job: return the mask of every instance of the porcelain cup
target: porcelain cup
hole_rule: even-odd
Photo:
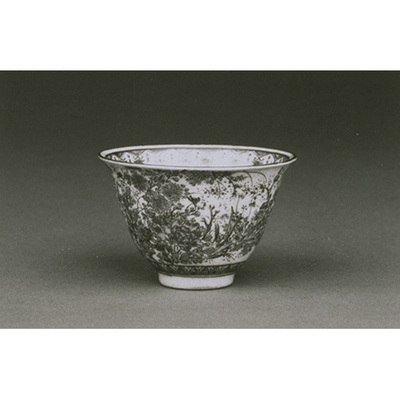
[[[223,145],[150,145],[116,148],[103,151],[98,156],[110,168],[120,204],[132,238],[141,253],[156,269],[160,283],[165,286],[178,289],[215,289],[233,284],[236,268],[247,260],[258,244],[265,230],[283,174],[291,163],[297,159],[291,152],[258,147]]]

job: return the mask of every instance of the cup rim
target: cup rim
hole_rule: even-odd
[[[101,151],[98,154],[99,159],[108,164],[117,165],[132,168],[167,170],[182,170],[205,171],[231,171],[252,170],[256,170],[279,167],[288,165],[296,161],[297,157],[294,153],[282,150],[261,147],[241,145],[211,144],[159,144],[155,145],[138,145],[113,148]],[[174,165],[150,164],[138,164],[127,162],[114,160],[107,158],[108,155],[117,152],[137,150],[166,149],[176,149],[176,148],[221,149],[258,151],[262,151],[280,154],[290,158],[286,161],[272,164],[258,165],[212,166],[208,167],[204,166]]]

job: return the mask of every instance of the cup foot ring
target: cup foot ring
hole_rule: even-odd
[[[235,273],[228,274],[220,276],[195,276],[191,275],[185,276],[169,275],[158,272],[158,277],[160,284],[167,287],[176,289],[195,290],[203,290],[216,289],[226,287],[232,285],[234,279]]]

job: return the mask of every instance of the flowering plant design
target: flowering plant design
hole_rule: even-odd
[[[230,270],[237,264],[245,260],[254,249],[263,234],[285,166],[277,168],[273,172],[260,170],[254,171],[204,171],[127,168],[112,164],[112,171],[120,203],[132,237],[141,252],[156,268],[165,272],[173,272],[183,270],[188,274],[224,273]],[[217,269],[210,270],[210,266],[221,266]]]

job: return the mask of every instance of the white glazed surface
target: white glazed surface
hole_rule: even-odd
[[[158,275],[160,283],[165,286],[177,289],[198,290],[216,289],[225,287],[229,286],[233,283],[235,274],[226,275],[222,276],[208,277],[184,276],[171,276],[160,273]]]

